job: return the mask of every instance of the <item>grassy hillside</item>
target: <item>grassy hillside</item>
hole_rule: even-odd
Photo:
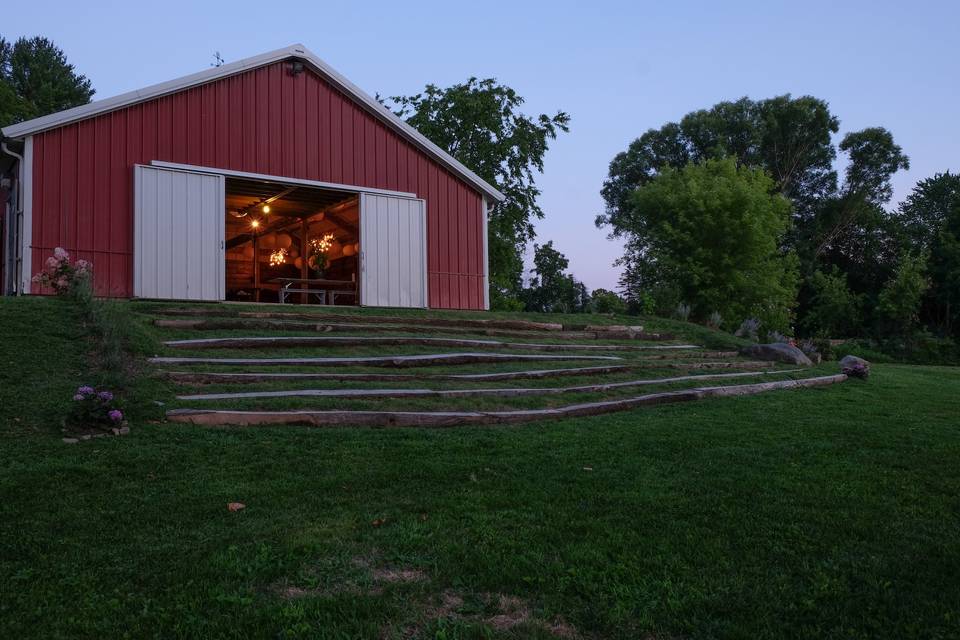
[[[5,637],[616,638],[876,638],[946,638],[960,635],[956,604],[960,599],[960,425],[960,370],[880,364],[868,382],[650,408],[597,417],[509,426],[411,429],[264,427],[214,429],[163,422],[176,390],[141,364],[131,371],[89,371],[89,341],[75,312],[60,300],[0,300],[0,425],[0,626]],[[67,445],[60,442],[60,421],[76,385],[101,379],[121,388],[133,419],[132,435]],[[157,305],[138,304],[130,336],[139,356],[165,352],[160,342],[180,334],[150,326]],[[734,347],[738,340],[702,328],[658,319],[643,319],[647,331],[667,331],[713,350]],[[584,315],[542,319],[582,325]],[[233,500],[247,505],[237,513],[225,508]],[[590,322],[622,323],[626,319],[590,318]]]

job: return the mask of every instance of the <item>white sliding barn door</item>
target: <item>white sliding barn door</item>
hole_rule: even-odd
[[[136,165],[134,197],[134,297],[188,300],[223,300],[225,296],[225,181],[224,176]]]
[[[426,215],[425,200],[363,193],[361,197],[360,216],[360,303],[366,306],[410,307],[426,308],[428,303],[427,276]]]

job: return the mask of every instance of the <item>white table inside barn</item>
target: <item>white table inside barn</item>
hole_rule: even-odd
[[[340,280],[320,278],[298,278],[280,277],[270,281],[279,284],[279,303],[284,304],[287,300],[287,296],[292,293],[298,293],[317,296],[322,304],[335,305],[337,296],[351,296],[357,303],[357,284],[355,279],[349,280]]]

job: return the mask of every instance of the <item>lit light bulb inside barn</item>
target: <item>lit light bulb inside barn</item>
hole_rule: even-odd
[[[265,214],[269,214],[271,210],[270,206],[266,204],[262,206],[262,212]]]
[[[251,222],[251,228],[255,229],[259,228],[260,224],[259,220],[254,220],[252,221]]]
[[[283,265],[286,261],[287,254],[287,250],[282,248],[274,251],[270,254],[269,261],[270,266],[278,266]]]

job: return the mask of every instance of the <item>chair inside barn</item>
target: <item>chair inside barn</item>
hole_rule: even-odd
[[[359,199],[355,193],[247,179],[228,178],[226,182],[225,242],[226,252],[226,295],[228,300],[268,302],[351,305],[359,304]]]

